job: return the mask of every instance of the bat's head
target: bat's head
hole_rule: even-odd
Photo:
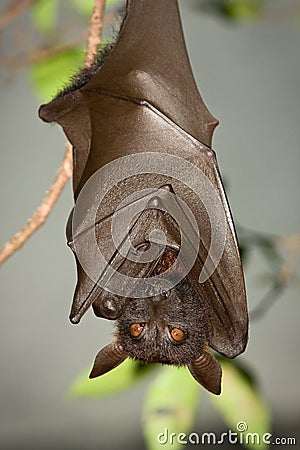
[[[117,321],[117,338],[125,352],[132,358],[149,363],[159,363],[179,365],[187,364],[201,354],[208,337],[207,321],[205,317],[205,311],[193,288],[187,281],[183,281],[180,285],[168,291],[154,297],[130,300],[124,312]]]
[[[117,366],[128,357],[147,363],[159,363],[179,366],[187,365],[194,378],[211,392],[220,393],[221,371],[220,365],[210,352],[208,347],[209,335],[208,322],[205,309],[197,292],[191,281],[187,278],[169,291],[156,296],[129,300],[122,314],[117,320],[117,331],[115,341],[102,349],[97,356],[90,378],[94,378],[109,371]]]

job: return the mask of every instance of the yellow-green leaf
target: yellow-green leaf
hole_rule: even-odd
[[[58,0],[40,0],[32,5],[32,17],[34,22],[38,29],[44,32],[47,32],[55,28],[56,24],[58,8]]]
[[[71,0],[72,3],[75,8],[80,14],[89,15],[92,13],[94,4],[94,0]],[[106,7],[110,7],[120,2],[120,0],[106,0]]]
[[[108,373],[92,380],[88,378],[89,373],[87,370],[74,381],[69,390],[69,395],[77,397],[91,397],[96,398],[108,396],[116,394],[126,390],[130,388],[145,375],[154,368],[152,365],[146,365],[139,362],[127,359],[119,366]]]
[[[36,63],[31,67],[30,74],[34,85],[38,93],[43,101],[49,101],[60,89],[66,85],[70,78],[83,63],[85,54],[83,49],[79,48],[75,48],[58,54],[47,59]]]
[[[149,390],[144,404],[143,419],[143,432],[147,445],[147,450],[161,450],[162,446],[166,450],[175,450],[180,447],[182,442],[188,440],[187,435],[193,424],[199,397],[200,388],[196,382],[185,367],[179,369],[171,366],[166,366],[161,369],[159,374],[152,384]],[[174,432],[176,436],[172,435]]]
[[[259,390],[246,373],[231,361],[222,359],[223,379],[222,388],[222,392],[219,397],[211,396],[212,402],[221,414],[229,429],[238,434],[239,443],[242,440],[244,446],[250,448],[262,450],[268,446],[263,442],[263,437],[270,432],[270,414],[266,403]]]
[[[231,0],[225,8],[226,13],[231,17],[238,20],[248,20],[256,18],[259,16],[261,6],[257,0]]]

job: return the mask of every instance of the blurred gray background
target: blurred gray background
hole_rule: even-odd
[[[65,243],[64,229],[67,216],[72,206],[71,188],[69,183],[45,226],[16,254],[4,264],[0,271],[1,301],[0,328],[1,362],[0,389],[0,448],[4,450],[29,449],[98,449],[143,448],[140,424],[143,397],[149,383],[149,378],[125,394],[101,400],[78,400],[69,398],[66,393],[70,384],[82,370],[90,366],[99,348],[111,340],[112,326],[88,313],[79,326],[70,325],[68,317],[75,281],[74,259]],[[187,45],[198,86],[209,109],[220,121],[213,140],[221,171],[228,183],[228,194],[235,221],[249,229],[280,235],[287,235],[299,232],[300,152],[300,22],[287,20],[233,24],[196,11],[191,0],[180,2]],[[21,73],[11,80],[2,79],[0,90],[1,119],[0,124],[1,148],[0,183],[1,239],[3,243],[24,224],[38,205],[51,183],[64,154],[65,139],[60,128],[45,125],[37,117],[38,100],[27,77]],[[272,412],[275,435],[294,435],[299,429],[300,406],[299,359],[299,284],[294,283],[280,298],[264,318],[251,324],[249,345],[246,352],[240,359],[253,370]],[[246,278],[250,311],[258,304],[266,290],[260,276],[268,270],[258,254],[254,254],[246,268]],[[198,432],[227,429],[203,395],[194,429]]]

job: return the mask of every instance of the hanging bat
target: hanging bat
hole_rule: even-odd
[[[70,216],[67,227],[68,244],[75,254],[78,277],[70,318],[73,323],[78,323],[91,304],[97,316],[116,321],[116,334],[113,342],[98,352],[90,378],[97,377],[113,369],[128,357],[149,363],[187,365],[193,377],[209,391],[219,395],[221,388],[221,368],[212,350],[232,359],[244,351],[247,343],[248,321],[246,298],[243,274],[233,222],[220,177],[215,154],[211,147],[212,134],[218,122],[208,111],[200,95],[193,77],[184,41],[177,0],[128,0],[124,19],[116,41],[90,69],[85,69],[49,104],[41,106],[39,114],[43,121],[60,123],[73,147],[74,164],[73,183],[75,207]],[[212,255],[215,246],[220,256]]]

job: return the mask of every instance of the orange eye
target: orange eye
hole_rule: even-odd
[[[137,323],[131,325],[130,326],[129,330],[132,337],[139,337],[143,330],[143,326],[141,324]]]
[[[185,334],[184,331],[178,328],[173,328],[171,332],[171,335],[173,339],[177,342],[181,342],[185,338]]]

